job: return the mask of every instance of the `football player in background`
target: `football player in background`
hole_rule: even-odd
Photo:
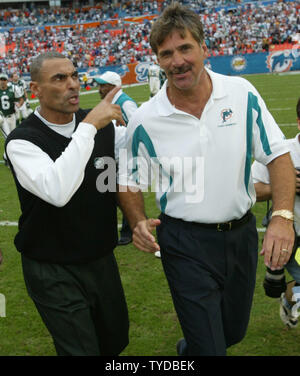
[[[299,149],[300,143],[300,132],[294,138],[285,140],[290,152],[293,163],[295,167],[296,181],[296,192],[294,210],[294,226],[296,235],[293,253],[284,268],[273,271],[267,268],[263,285],[265,290],[266,295],[272,298],[279,298],[280,306],[280,318],[287,327],[292,328],[297,327],[299,314],[298,310],[300,303],[300,214],[300,153]],[[267,167],[256,161],[252,165],[251,170],[257,197],[257,201],[267,201],[272,199],[272,193],[271,189],[270,178]],[[300,97],[296,106],[298,128],[300,131]],[[287,283],[285,277],[285,270],[287,270],[293,279]],[[269,224],[265,223],[266,227]],[[271,207],[270,212],[273,211]]]
[[[12,85],[14,91],[17,91],[16,90],[21,93],[24,100],[24,102],[20,107],[16,106],[16,125],[17,125],[23,120],[27,118],[33,111],[30,107],[27,94],[27,85],[25,81],[26,80],[21,79],[16,71],[12,76],[10,84]]]
[[[22,106],[24,102],[24,99],[21,92],[17,89],[13,89],[13,87],[8,85],[8,76],[2,72],[0,75],[0,128],[3,133],[5,140],[9,134],[12,130],[16,128],[16,117],[15,106],[18,107]],[[7,164],[5,152],[3,156],[6,165]]]
[[[148,79],[150,91],[150,97],[152,97],[157,94],[161,87],[160,74],[160,66],[153,62],[149,67],[148,72]]]

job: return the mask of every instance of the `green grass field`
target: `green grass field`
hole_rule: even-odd
[[[161,261],[152,255],[142,253],[129,244],[128,246],[116,248],[115,253],[119,266],[128,304],[130,319],[130,344],[121,355],[128,356],[141,356],[176,355],[176,342],[182,335],[172,303],[167,284],[162,270]],[[14,247],[13,240],[17,230],[17,226],[0,226],[0,243],[4,256],[4,262],[0,269],[0,293],[6,296],[6,317],[0,317],[0,355],[35,356],[40,355],[49,356],[56,354],[50,337],[25,290],[20,263],[20,256]],[[300,355],[300,327],[293,330],[286,329],[279,318],[279,306],[278,302],[265,296],[262,284],[265,270],[263,259],[259,257],[256,289],[248,332],[243,341],[228,350],[228,355],[237,356],[269,356]],[[297,134],[295,105],[299,96],[299,75],[255,75],[245,77],[254,84],[265,100],[268,107],[288,139]],[[20,213],[16,191],[10,171],[4,164],[0,164],[0,221],[17,221]],[[149,98],[148,85],[125,88],[124,90],[140,104]],[[145,201],[149,218],[158,215],[153,193],[145,193]],[[81,107],[85,108],[92,107],[100,101],[98,93],[81,96]],[[266,206],[265,202],[254,205],[253,211],[257,218],[257,227],[261,227],[261,222]],[[3,153],[4,138],[0,138],[0,160]],[[260,231],[260,245],[262,236]]]

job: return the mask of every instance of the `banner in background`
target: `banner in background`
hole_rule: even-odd
[[[292,49],[268,52],[269,53],[257,53],[241,55],[212,57],[207,60],[207,66],[216,72],[228,75],[237,75],[259,73],[282,73],[284,72],[300,70],[300,45],[295,45]]]
[[[206,66],[215,72],[228,75],[239,75],[259,73],[282,73],[284,72],[300,70],[300,45],[295,45],[292,49],[277,51],[266,53],[257,53],[241,55],[212,57],[206,60]],[[150,63],[146,62],[139,62],[141,63],[130,64],[119,66],[104,67],[87,71],[87,75],[91,77],[95,75],[101,74],[108,70],[117,72],[122,78],[123,84],[145,83],[147,82],[148,70]]]
[[[241,75],[248,74],[271,73],[280,73],[292,71],[300,71],[300,45],[295,45],[292,49],[277,51],[266,53],[258,53],[241,55],[225,56],[211,57],[206,60],[206,66],[215,72],[227,75]],[[112,71],[118,73],[122,78],[123,85],[128,85],[142,83],[147,83],[148,79],[148,70],[151,63],[147,62],[139,62],[139,63],[120,65],[107,66],[98,68],[82,69],[78,69],[80,76],[87,75],[89,84],[93,83],[93,77],[103,74],[106,71]],[[28,81],[30,79],[28,75],[24,75],[24,79]]]
[[[99,68],[92,68],[87,70],[83,69],[78,69],[80,75],[86,74],[90,78],[100,75],[107,71],[112,71],[118,73],[122,78],[122,84],[127,85],[141,83],[146,83],[148,80],[148,70],[151,63],[145,62],[136,63],[123,65],[108,66]]]

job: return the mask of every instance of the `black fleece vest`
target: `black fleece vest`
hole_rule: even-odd
[[[106,166],[99,169],[99,164],[95,163],[99,157],[109,157],[114,158],[114,127],[112,123],[96,133],[94,149],[85,169],[84,180],[69,202],[64,207],[57,207],[46,202],[32,194],[21,186],[17,179],[11,163],[10,164],[17,188],[22,212],[19,221],[19,230],[15,238],[16,249],[30,258],[40,261],[61,264],[78,264],[93,261],[113,251],[117,243],[117,229],[116,198],[114,192],[100,193],[96,187],[97,178],[101,172],[105,171]],[[54,162],[66,148],[71,140],[57,133],[44,124],[39,118],[33,114],[8,136],[5,146],[13,139],[21,139],[29,141],[42,149]],[[80,109],[76,114],[76,128],[86,115],[86,111]]]

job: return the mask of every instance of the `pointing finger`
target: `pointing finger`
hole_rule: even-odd
[[[121,88],[122,87],[118,86],[116,87],[112,90],[105,96],[104,101],[111,103],[113,99],[113,98],[116,94]]]

